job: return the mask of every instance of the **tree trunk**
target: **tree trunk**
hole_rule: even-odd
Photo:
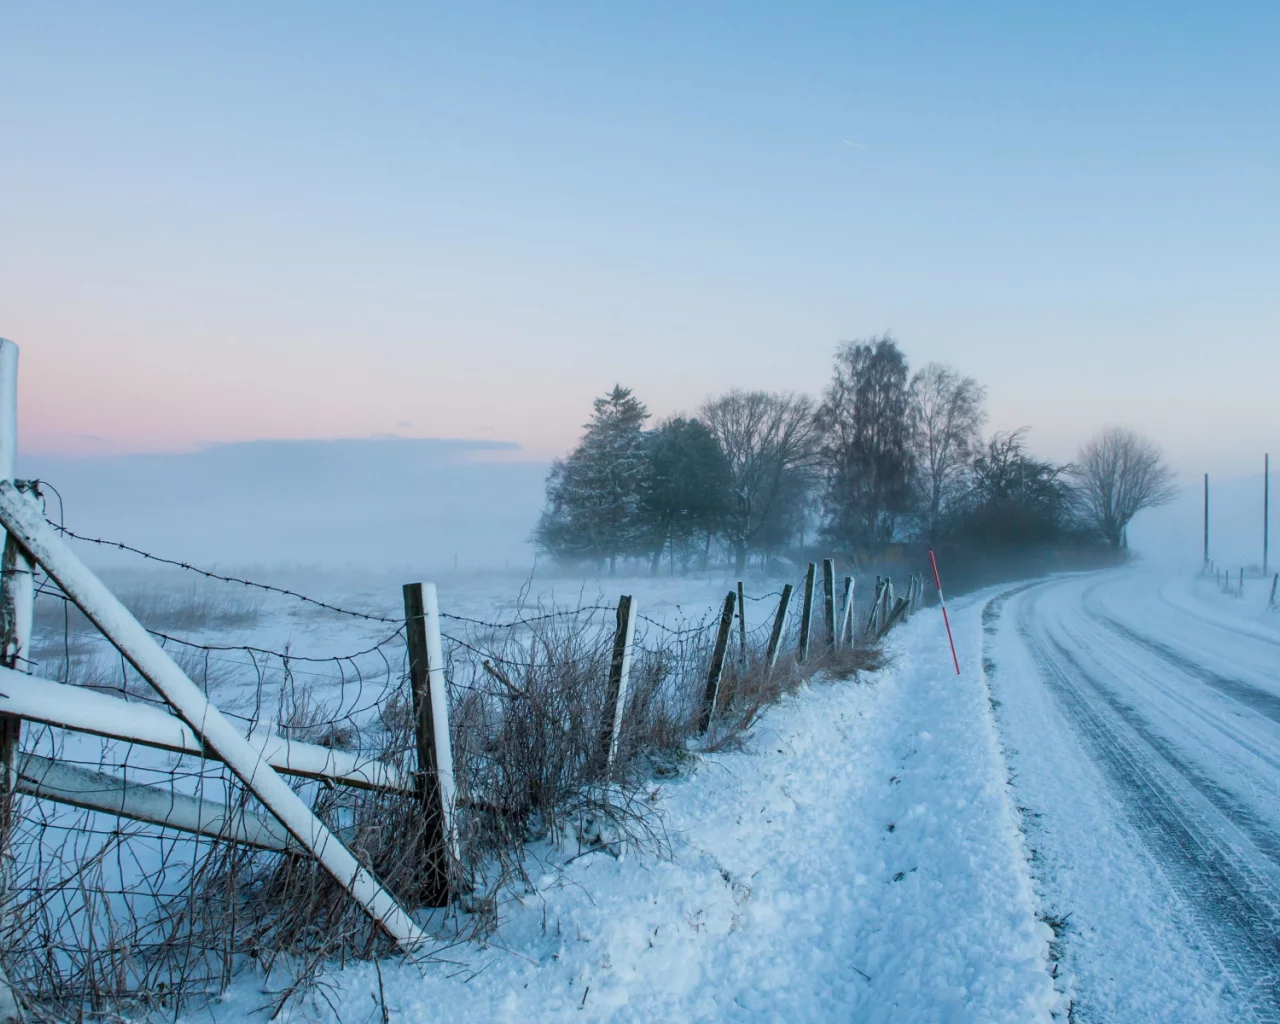
[[[735,568],[736,574],[740,576],[745,572],[748,555],[748,551],[745,540],[737,539],[734,544]]]

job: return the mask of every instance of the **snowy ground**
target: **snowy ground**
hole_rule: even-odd
[[[513,894],[494,944],[449,949],[445,965],[359,964],[327,975],[316,998],[286,1011],[285,1020],[378,1020],[383,992],[389,1020],[520,1021],[564,1020],[1048,1021],[1061,1000],[1048,971],[1050,928],[1037,920],[1031,879],[979,661],[979,603],[970,602],[954,616],[971,643],[963,652],[966,675],[956,679],[937,613],[922,613],[892,637],[893,666],[859,683],[815,683],[766,714],[742,751],[700,755],[688,777],[653,785],[652,801],[668,828],[670,857],[630,850],[622,857],[544,846],[534,851],[543,866],[535,891]],[[242,977],[212,1014],[221,1021],[257,1019],[267,998],[258,979]]]
[[[1033,873],[1046,915],[1061,924],[1054,952],[1073,1021],[1280,1021],[1280,614],[1265,609],[1271,581],[1247,580],[1244,598],[1222,595],[1213,583],[1141,568],[1057,579],[1012,589],[990,601],[983,616],[985,664],[1030,848],[1034,848]]]
[[[892,665],[853,684],[817,682],[768,712],[739,751],[699,754],[686,777],[652,783],[652,807],[666,825],[669,849],[584,854],[576,844],[535,847],[535,886],[509,896],[493,943],[449,948],[434,965],[357,964],[327,973],[316,994],[277,1019],[339,1021],[418,1020],[542,1020],[1177,1021],[1280,1021],[1280,660],[1280,613],[1266,609],[1271,581],[1247,580],[1244,596],[1225,594],[1211,581],[1141,567],[1000,586],[954,603],[952,614],[964,674],[955,677],[937,610],[925,610],[891,636]],[[641,612],[668,623],[702,619],[714,610],[731,580],[537,580],[524,603],[613,603],[620,592],[636,594]],[[233,639],[318,657],[357,649],[386,629],[269,598],[258,623]],[[443,612],[498,621],[516,617],[520,579],[497,575],[439,580]],[[299,588],[345,606],[396,616],[400,579],[301,580]],[[261,1020],[271,999],[261,980],[244,974],[217,1006],[191,1013],[190,1020]],[[756,581],[747,614],[753,627],[772,615],[774,584]]]

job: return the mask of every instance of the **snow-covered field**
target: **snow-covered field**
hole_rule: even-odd
[[[925,609],[889,638],[890,665],[855,682],[815,681],[767,712],[737,750],[697,752],[682,777],[650,782],[650,806],[665,828],[666,847],[584,852],[576,842],[532,847],[532,886],[509,891],[492,941],[442,948],[436,963],[358,963],[327,970],[313,993],[277,1018],[301,1021],[428,1020],[513,1020],[1206,1021],[1280,1019],[1277,976],[1280,895],[1280,613],[1267,609],[1270,581],[1247,580],[1244,597],[1222,594],[1213,581],[1138,567],[999,586],[954,602],[951,611],[963,674],[956,677],[937,609]],[[520,598],[521,579],[498,575],[439,579],[443,612],[500,622],[547,603],[612,605],[621,591],[635,595],[642,613],[672,625],[708,618],[733,582],[726,579],[535,579]],[[271,596],[253,627],[200,637],[326,656],[354,650],[385,632],[386,625],[337,617]],[[395,617],[399,579],[281,581],[340,605]],[[188,1020],[260,1020],[278,982],[244,973],[216,1006],[191,1011]],[[749,582],[748,625],[764,624],[774,611],[776,582]]]

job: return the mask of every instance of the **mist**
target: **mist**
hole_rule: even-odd
[[[1232,569],[1260,567],[1262,563],[1263,541],[1263,473],[1219,480],[1210,478],[1210,518],[1209,557],[1220,566]],[[1181,490],[1175,501],[1166,506],[1139,513],[1129,528],[1130,549],[1148,560],[1179,564],[1188,568],[1199,568],[1203,557],[1203,476],[1180,479]],[[1276,567],[1274,542],[1270,566]]]
[[[528,537],[542,501],[546,463],[522,460],[520,446],[509,442],[428,439],[374,438],[346,440],[268,440],[217,445],[190,453],[76,457],[32,455],[19,460],[19,475],[47,480],[63,498],[48,495],[47,514],[78,533],[118,540],[167,557],[206,564],[283,566],[384,571],[410,565],[423,570],[526,569],[535,561]],[[90,561],[112,560],[108,551],[85,550]]]

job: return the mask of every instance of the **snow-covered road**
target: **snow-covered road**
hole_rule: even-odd
[[[982,615],[983,657],[1044,913],[1058,925],[1059,981],[1072,1002],[1072,1021],[1280,1021],[1280,615],[1214,594],[1210,581],[1189,581],[1151,570],[1133,569],[1050,580],[1008,589],[989,600]]]

